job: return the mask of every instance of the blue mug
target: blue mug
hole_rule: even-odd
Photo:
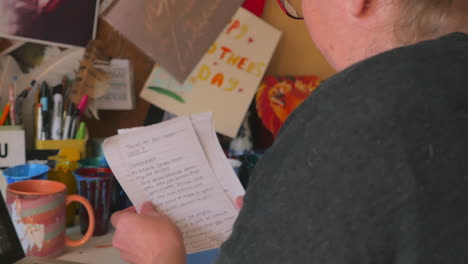
[[[47,180],[48,174],[50,169],[47,165],[39,164],[25,164],[20,166],[11,167],[3,171],[3,175],[6,179],[8,184],[21,181],[28,180]]]

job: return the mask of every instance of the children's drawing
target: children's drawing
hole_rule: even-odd
[[[213,118],[216,130],[220,133],[230,137],[235,137],[242,122],[244,116],[255,94],[281,36],[280,32],[271,26],[243,8],[241,7],[206,53],[184,83],[180,83],[174,78],[161,66],[156,66],[141,93],[141,97],[153,104],[169,112],[179,115],[187,115],[200,112],[213,112]]]

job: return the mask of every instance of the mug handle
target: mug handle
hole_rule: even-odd
[[[77,247],[82,245],[88,241],[91,237],[94,232],[95,224],[95,218],[93,209],[91,205],[87,199],[79,195],[67,195],[66,199],[66,203],[67,207],[70,203],[74,202],[78,202],[82,204],[85,208],[88,214],[89,222],[88,229],[86,233],[81,239],[77,240],[72,240],[67,237],[66,238],[65,245],[69,247]]]

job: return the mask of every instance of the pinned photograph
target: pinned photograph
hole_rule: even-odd
[[[65,47],[76,46],[85,47],[88,42],[94,38],[96,31],[98,8],[99,0],[49,0],[0,0],[0,36],[45,44],[61,46]]]

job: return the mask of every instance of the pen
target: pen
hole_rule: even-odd
[[[69,97],[69,92],[70,92],[68,79],[65,75],[62,80],[63,92],[62,90],[63,98],[63,110],[64,108],[63,115],[63,120],[65,120],[67,115],[67,111],[69,107],[70,102]]]
[[[18,97],[22,96],[24,100],[25,99],[27,98],[28,94],[34,87],[36,83],[36,82],[34,79],[32,82],[31,80],[30,86],[26,88],[22,91]]]
[[[7,118],[9,114],[10,110],[10,104],[8,103],[5,107],[3,111],[2,116],[0,118],[0,126],[3,126],[4,125]]]
[[[109,248],[113,247],[113,246],[109,244],[110,245],[101,245],[95,247],[97,248]]]
[[[42,114],[42,104],[40,104],[38,105],[37,114],[37,125],[36,130],[37,128],[37,139],[39,140],[43,140],[42,135],[43,130],[42,125],[43,125]]]
[[[13,76],[13,87],[15,96],[17,93],[18,95],[17,80],[18,80],[17,76]]]
[[[22,108],[23,102],[27,97],[29,91],[32,88],[28,87],[20,93],[17,97],[15,102],[16,114],[15,119],[17,124],[20,125],[23,123],[22,120]]]
[[[32,80],[29,87],[26,89],[29,91],[33,89],[36,84],[36,80]]]
[[[15,96],[14,85],[12,84],[10,85],[9,86],[9,92],[10,110],[10,120],[12,125],[15,126],[16,124],[16,117],[15,100]]]
[[[66,140],[66,139],[70,139],[70,131],[72,123],[72,116],[74,107],[74,103],[70,102],[67,111],[67,115],[65,119],[63,130],[63,134],[62,138]]]
[[[62,86],[61,84],[56,86],[53,89],[53,110],[52,119],[51,136],[53,140],[58,140],[62,139],[62,121],[63,101],[62,90]]]
[[[16,106],[15,104],[16,110],[16,121],[18,125],[21,125],[23,123],[22,118],[23,105],[23,101],[27,98],[29,93],[34,87],[36,83],[36,82],[34,79],[32,82],[31,80],[30,86],[26,88],[17,96],[16,101]]]
[[[16,98],[15,105],[15,121],[17,125],[21,125],[22,123],[22,107],[24,98],[21,94]]]
[[[42,111],[42,139],[45,140],[49,139],[48,131],[49,132],[50,131],[49,126],[49,108],[48,91],[48,87],[46,82],[43,82],[40,95],[40,103],[42,106],[41,113]]]
[[[69,139],[74,139],[78,134],[78,127],[79,125],[81,129],[81,125],[80,120],[86,109],[89,97],[88,95],[83,95],[76,109],[74,107],[72,113],[67,113],[72,117],[71,122],[69,134]]]
[[[76,132],[79,120],[79,112],[77,108],[73,108],[71,116],[71,123],[69,135],[69,139],[74,139],[75,137]]]

